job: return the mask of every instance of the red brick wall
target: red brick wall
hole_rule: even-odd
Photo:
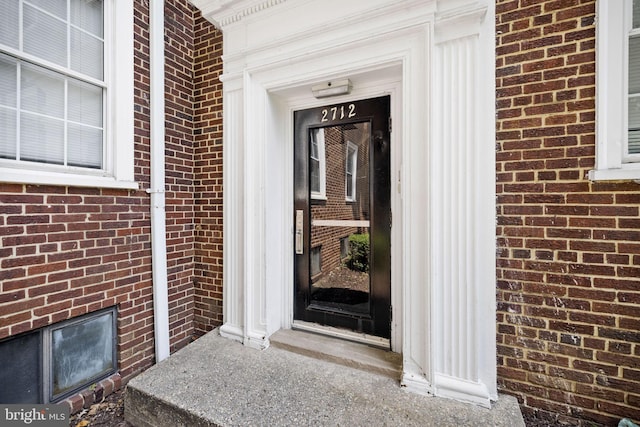
[[[222,180],[223,169],[222,152],[222,85],[218,78],[222,70],[222,34],[198,14],[195,22],[194,43],[194,116],[195,134],[194,138],[195,196],[195,224],[196,242],[194,286],[195,290],[195,326],[197,334],[202,334],[222,323],[222,247],[223,243]]]
[[[148,1],[135,0],[135,29],[135,177],[140,186],[138,191],[26,185],[0,183],[0,339],[114,305],[118,305],[118,355],[120,371],[125,380],[154,362],[154,348],[149,196],[145,191],[149,186],[149,122]],[[175,350],[191,340],[194,332],[194,283],[196,249],[218,241],[221,231],[216,236],[196,235],[195,213],[197,200],[202,194],[196,193],[197,179],[206,168],[200,163],[195,151],[211,146],[221,147],[211,131],[196,129],[204,119],[194,100],[216,98],[219,107],[221,95],[215,85],[197,89],[193,74],[198,52],[209,51],[211,59],[220,53],[220,36],[210,37],[215,32],[185,0],[174,0],[165,3],[166,21],[166,121],[167,247],[171,348]],[[215,284],[221,280],[221,254],[217,252],[200,261],[197,268],[201,275],[215,270]],[[221,177],[211,175],[216,183],[216,195],[221,192]],[[211,317],[219,322],[218,311],[200,313]],[[220,201],[212,198],[209,202],[213,207]],[[213,166],[215,160],[206,159]]]
[[[165,75],[165,142],[165,162],[167,193],[166,213],[167,235],[167,268],[168,280],[172,285],[169,297],[169,321],[173,350],[189,342],[193,336],[193,319],[194,297],[193,280],[194,268],[193,261],[195,246],[193,215],[195,202],[193,189],[194,181],[193,88],[194,12],[185,2],[165,2],[165,29],[168,42],[165,46],[165,61],[168,71]]]
[[[548,419],[550,424],[558,421],[589,425],[590,421],[614,426],[621,417],[640,418],[640,185],[630,182],[589,182],[585,175],[595,164],[595,0],[564,0],[548,1],[506,0],[496,2],[497,96],[498,289],[498,367],[500,391],[518,396],[524,411]]]

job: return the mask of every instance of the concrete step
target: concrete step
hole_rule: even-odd
[[[314,358],[331,362],[372,373],[386,376],[397,380],[401,378],[402,358],[400,354],[363,344],[313,333],[294,330],[280,330],[270,337],[271,346],[283,349]]]
[[[310,425],[333,426],[472,426],[525,427],[516,399],[509,396],[501,396],[491,410],[446,399],[416,395],[402,390],[397,379],[386,376],[395,362],[391,362],[385,375],[372,374],[368,368],[382,362],[378,361],[357,364],[357,369],[339,364],[350,358],[336,350],[325,351],[316,350],[310,354],[321,358],[307,356],[277,347],[281,345],[301,351],[302,341],[324,342],[326,347],[342,347],[346,343],[318,340],[314,337],[301,338],[286,333],[278,335],[273,346],[266,350],[258,351],[221,337],[216,329],[130,381],[125,396],[125,418],[136,427],[265,426],[291,426]],[[359,349],[365,358],[374,358],[366,349]]]

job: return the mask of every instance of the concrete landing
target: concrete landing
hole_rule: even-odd
[[[280,348],[317,359],[331,362],[372,373],[386,376],[400,381],[402,370],[402,358],[400,354],[353,342],[312,333],[290,330],[280,330],[270,337],[271,347]]]
[[[366,349],[358,350],[374,360],[349,367],[348,351],[332,355],[326,348],[356,345],[321,337],[319,346],[331,361],[323,360],[319,352],[306,350],[312,357],[294,352],[314,341],[314,337],[302,332],[288,332],[275,336],[274,345],[267,350],[258,351],[221,337],[216,329],[129,382],[125,398],[125,418],[136,427],[165,426],[297,426],[301,425],[354,426],[484,426],[525,427],[516,399],[503,395],[491,410],[446,399],[421,396],[404,391],[395,377],[396,361],[392,355],[390,361],[375,361],[376,357]],[[367,364],[386,366],[381,375],[368,372]],[[300,334],[300,345],[290,344],[296,340],[296,334]]]

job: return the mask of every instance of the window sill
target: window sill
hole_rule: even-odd
[[[311,204],[316,205],[326,205],[327,201],[327,198],[323,196],[311,195],[310,202]]]
[[[0,182],[22,184],[62,186],[77,187],[106,188],[139,190],[139,185],[136,181],[123,180],[119,180],[113,177],[105,176],[96,176],[72,173],[57,173],[41,171],[19,170],[8,168],[0,168]]]
[[[592,181],[602,181],[625,180],[631,180],[636,181],[640,180],[640,164],[625,164],[622,168],[616,169],[598,169],[590,170],[588,174],[588,179]]]

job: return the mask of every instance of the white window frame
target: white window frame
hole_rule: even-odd
[[[311,130],[315,133],[316,138],[316,142],[318,146],[318,154],[319,170],[320,190],[319,192],[311,191],[311,199],[318,200],[326,200],[326,162],[325,139],[324,128]]]
[[[596,47],[596,154],[595,170],[589,171],[589,180],[640,180],[640,155],[627,155],[628,127],[628,53],[633,0],[597,0]]]
[[[47,185],[139,189],[134,179],[134,93],[133,0],[104,0],[104,14],[105,18],[104,33],[105,46],[104,67],[104,80],[107,88],[105,101],[106,111],[104,126],[106,151],[104,167],[100,170],[16,161],[0,161],[0,182]]]
[[[354,202],[356,199],[357,165],[358,155],[358,146],[351,141],[347,141],[345,157],[345,200],[348,202]],[[347,173],[350,162],[352,165],[351,181],[352,187],[352,194],[348,194],[348,188],[347,183],[348,179],[349,179]],[[349,155],[350,150],[352,150],[352,156]]]

